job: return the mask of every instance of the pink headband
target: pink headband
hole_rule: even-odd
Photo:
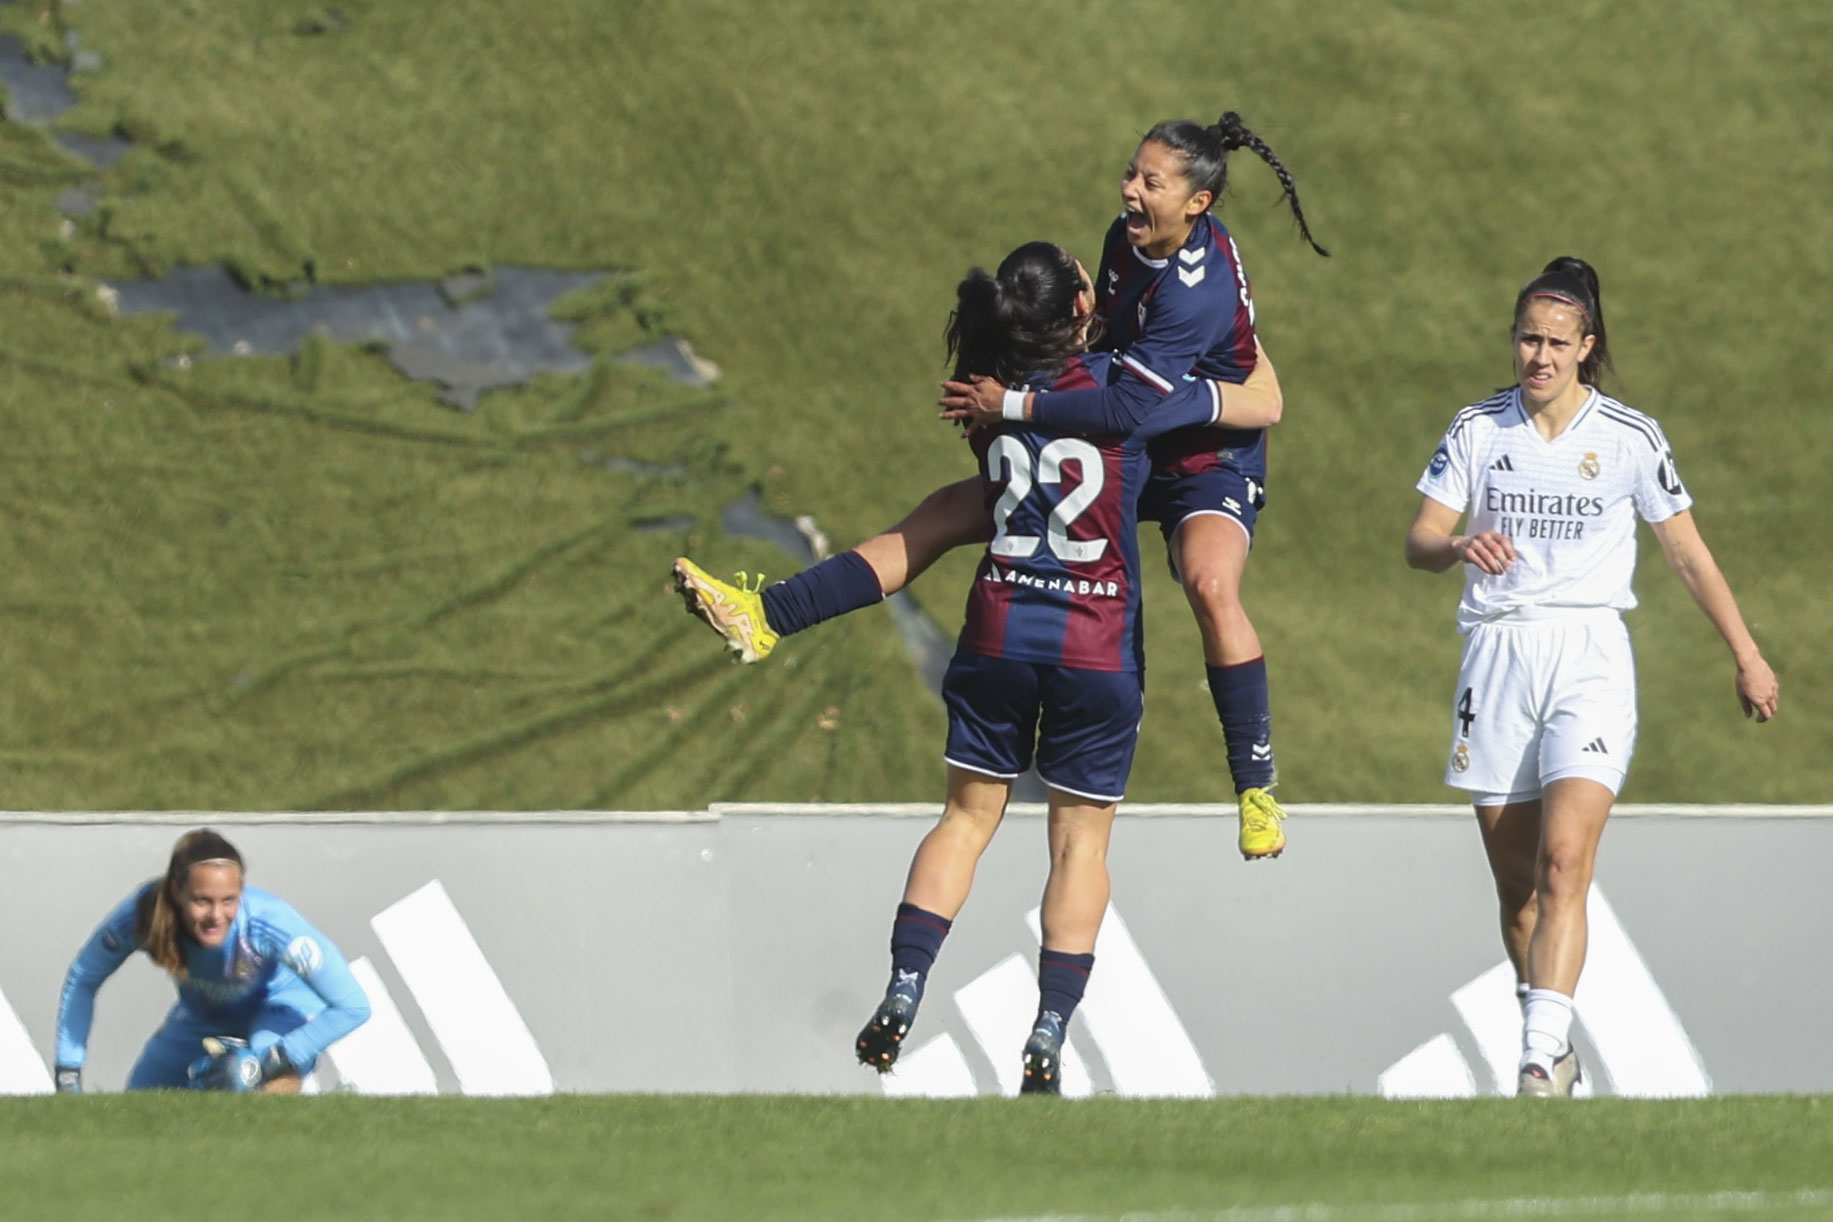
[[[1583,303],[1568,295],[1548,290],[1550,291],[1540,291],[1529,294],[1530,298],[1544,298],[1558,301],[1569,305],[1588,317],[1589,312]]]

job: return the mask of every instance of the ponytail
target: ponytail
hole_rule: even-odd
[[[1596,387],[1602,374],[1615,372],[1608,348],[1605,321],[1601,305],[1601,286],[1595,269],[1585,260],[1572,256],[1560,256],[1549,262],[1540,275],[1528,283],[1518,294],[1515,310],[1515,323],[1517,327],[1529,302],[1538,299],[1557,301],[1574,309],[1580,317],[1583,335],[1596,337],[1592,350],[1580,364],[1578,375],[1581,382]]]
[[[216,831],[207,828],[194,830],[180,837],[174,848],[164,877],[149,884],[142,892],[136,906],[134,933],[141,949],[159,966],[177,979],[183,980],[187,973],[183,942],[183,925],[177,910],[176,892],[188,879],[189,870],[195,865],[206,863],[233,864],[241,872],[244,862],[235,847]]]
[[[944,334],[956,381],[976,375],[989,376],[1009,387],[1036,379],[1049,379],[1086,346],[1084,320],[1075,316],[1075,299],[1084,286],[1073,257],[1054,243],[1031,242],[1010,253],[994,275],[975,267],[957,286],[957,302]]]
[[[1273,169],[1282,186],[1281,200],[1290,207],[1304,240],[1321,256],[1329,257],[1329,251],[1316,242],[1310,231],[1297,194],[1295,179],[1264,139],[1246,127],[1238,113],[1228,110],[1215,124],[1204,127],[1191,120],[1162,121],[1147,132],[1141,142],[1157,142],[1182,154],[1185,159],[1185,177],[1193,192],[1205,189],[1212,194],[1212,209],[1227,187],[1227,155],[1241,147],[1250,150]]]

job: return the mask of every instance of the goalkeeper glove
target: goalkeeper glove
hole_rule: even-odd
[[[237,1093],[258,1090],[264,1079],[262,1060],[249,1047],[245,1040],[232,1037],[206,1037],[202,1042],[205,1055],[192,1063],[188,1070],[190,1089],[226,1091]]]

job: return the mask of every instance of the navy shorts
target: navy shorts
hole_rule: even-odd
[[[1238,522],[1252,542],[1258,513],[1266,504],[1264,484],[1230,467],[1219,467],[1193,474],[1175,475],[1153,470],[1139,499],[1140,519],[1158,522],[1168,546],[1177,528],[1189,517],[1201,514],[1219,515]]]
[[[950,764],[995,777],[1014,778],[1029,769],[1035,756],[1039,775],[1048,785],[1071,794],[1100,801],[1120,801],[1124,793],[1135,750],[1143,706],[1143,676],[1136,672],[1107,672],[989,657],[961,650],[953,656],[943,682],[943,696],[950,719],[945,758]]]

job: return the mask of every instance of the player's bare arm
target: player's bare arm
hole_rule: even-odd
[[[1467,536],[1453,534],[1462,513],[1428,496],[1423,496],[1418,513],[1406,536],[1405,555],[1410,567],[1432,572],[1445,572],[1461,563],[1468,563],[1493,576],[1504,573],[1517,556],[1513,544],[1506,535],[1490,530]]]
[[[1737,666],[1736,691],[1745,715],[1764,723],[1776,714],[1779,702],[1779,682],[1750,633],[1727,582],[1704,541],[1690,511],[1684,511],[1651,526],[1663,550],[1666,562],[1725,641]]]
[[[1277,425],[1283,417],[1283,395],[1275,367],[1256,336],[1256,364],[1249,376],[1240,384],[1223,381],[1214,382],[1222,398],[1222,411],[1218,423],[1226,427],[1245,429],[1266,429]]]

